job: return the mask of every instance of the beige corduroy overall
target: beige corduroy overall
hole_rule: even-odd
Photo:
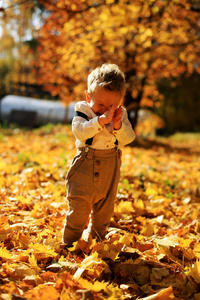
[[[66,215],[66,222],[64,227],[63,238],[64,243],[70,245],[81,237],[90,216],[90,221],[88,227],[88,233],[99,239],[103,239],[105,236],[107,227],[109,226],[111,217],[112,217],[114,210],[114,205],[120,173],[121,159],[121,150],[116,150],[115,148],[107,150],[99,150],[91,148],[86,152],[84,147],[77,150],[77,154],[73,159],[67,175],[67,180],[66,184],[67,190],[67,197],[69,209]]]

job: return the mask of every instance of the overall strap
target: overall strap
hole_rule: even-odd
[[[76,111],[76,115],[85,119],[88,121],[89,121],[89,119],[87,115],[79,111]],[[86,145],[91,146],[93,141],[93,137],[88,139],[87,139],[85,143]],[[114,144],[116,145],[116,150],[118,147],[118,141],[117,138]]]
[[[84,113],[79,111],[76,111],[76,115],[85,119],[88,121],[89,121],[89,120],[88,116]]]
[[[79,111],[76,111],[76,115],[85,119],[88,121],[89,121],[89,119],[87,115]],[[92,137],[88,139],[87,139],[85,143],[86,145],[91,146],[93,141],[93,137]]]

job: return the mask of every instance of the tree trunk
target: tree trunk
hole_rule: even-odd
[[[136,98],[133,98],[132,95],[131,90],[128,90],[125,97],[124,102],[124,106],[126,107],[128,115],[129,121],[130,121],[133,128],[134,130],[136,126],[137,125],[139,109],[140,109],[140,103],[143,96],[145,83],[146,83],[146,77],[143,77],[141,81],[141,87]]]
[[[124,106],[126,107],[128,115],[129,120],[133,128],[133,130],[136,126],[138,118],[139,106],[139,102],[138,104],[137,99],[134,99],[131,94],[132,93],[128,91],[126,94],[124,102]]]

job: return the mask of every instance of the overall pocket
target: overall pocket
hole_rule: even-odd
[[[72,179],[73,176],[77,173],[84,162],[86,158],[86,157],[81,154],[76,154],[71,163],[70,167],[67,174],[66,180],[68,181],[68,180]]]

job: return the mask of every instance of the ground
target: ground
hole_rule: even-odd
[[[32,299],[36,300],[101,299],[200,299],[200,149],[200,134],[177,134],[168,138],[158,138],[144,139],[140,137],[132,144],[123,148],[123,157],[120,181],[115,206],[115,210],[106,239],[100,242],[92,240],[87,244],[83,239],[68,250],[63,250],[60,244],[67,205],[65,194],[65,178],[71,159],[76,152],[70,126],[58,125],[48,125],[34,130],[10,128],[0,130],[0,287],[0,299]]]

